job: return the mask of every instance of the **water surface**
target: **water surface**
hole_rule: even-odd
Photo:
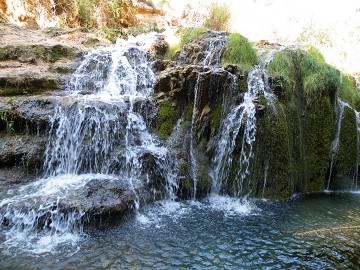
[[[58,246],[53,252],[36,254],[18,249],[1,247],[0,269],[243,269],[358,269],[360,265],[360,193],[325,193],[317,195],[299,197],[288,202],[255,201],[251,202],[216,196],[201,202],[160,202],[142,209],[140,213],[130,215],[117,223],[99,228],[90,227],[85,229],[85,233],[82,239],[77,245]]]

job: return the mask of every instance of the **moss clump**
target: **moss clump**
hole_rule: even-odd
[[[357,136],[356,117],[355,113],[351,108],[345,107],[343,115],[343,119],[341,125],[341,131],[339,139],[339,148],[338,153],[336,159],[336,171],[337,175],[347,176],[352,179],[353,174],[353,170],[357,163]]]
[[[348,74],[342,74],[340,79],[339,94],[342,100],[346,101],[348,103],[355,109],[360,112],[360,95],[356,88],[356,82],[354,77]]]
[[[276,111],[272,110],[265,110],[265,115],[257,120],[257,128],[256,141],[254,148],[255,157],[252,161],[251,166],[251,171],[250,175],[252,184],[251,189],[252,194],[258,197],[274,198],[279,199],[286,199],[292,194],[292,176],[289,172],[291,171],[290,140],[289,128],[286,119],[286,115],[282,113],[282,109],[280,104],[276,104]]]
[[[235,64],[247,71],[251,69],[255,65],[258,63],[258,60],[256,52],[253,47],[251,43],[246,38],[239,34],[235,33],[229,35],[229,41],[223,54],[222,59],[222,65],[231,64]]]
[[[8,45],[9,46],[0,47],[0,61],[8,60],[9,58],[9,54],[14,50],[14,46]]]
[[[165,60],[174,60],[174,59],[176,56],[179,51],[180,53],[181,48],[179,43],[175,44],[173,44],[169,46],[169,48],[164,57]]]
[[[43,90],[35,88],[29,87],[7,87],[5,88],[0,88],[0,96],[10,96],[25,95],[29,95],[37,93],[44,91]]]
[[[9,60],[17,60],[21,62],[29,63],[33,63],[40,59],[49,62],[53,63],[57,61],[62,58],[73,58],[75,55],[75,50],[72,48],[60,45],[51,46],[51,47],[41,45],[23,46],[20,45],[18,46],[9,45],[9,46],[0,47],[0,61]]]
[[[188,104],[187,105],[184,110],[184,116],[183,116],[185,121],[190,121],[192,120],[193,110],[194,105],[193,102]]]
[[[305,150],[307,165],[308,175],[308,182],[305,187],[305,191],[312,192],[319,192],[323,190],[326,177],[327,169],[329,162],[329,152],[331,148],[331,143],[333,138],[334,128],[334,108],[330,98],[328,97],[324,97],[311,107],[308,107],[304,123],[304,130],[306,131],[304,135],[305,139]]]
[[[52,47],[51,46],[48,57],[48,61],[53,63],[54,62],[55,62],[62,58],[71,58],[75,55],[74,54],[71,50],[71,49],[61,45],[56,45]]]
[[[323,56],[316,49],[311,49],[307,52],[300,50],[297,51],[297,58],[299,62],[300,70],[303,78],[303,82],[305,98],[308,104],[318,102],[322,98],[327,96],[334,97],[339,88],[340,84],[340,72],[336,69],[326,63]]]
[[[160,138],[161,139],[165,140],[168,138],[172,131],[177,121],[181,116],[181,112],[178,106],[172,102],[168,100],[166,100],[161,102],[158,106],[158,134]]]

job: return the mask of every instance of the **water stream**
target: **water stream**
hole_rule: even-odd
[[[267,74],[265,67],[260,65],[255,67],[248,73],[247,90],[244,95],[243,100],[240,104],[233,104],[227,114],[223,113],[221,123],[215,142],[215,153],[213,161],[214,165],[213,182],[213,189],[217,194],[226,185],[233,163],[234,151],[237,138],[241,129],[243,129],[240,157],[236,179],[237,185],[232,192],[238,196],[244,195],[244,192],[248,193],[250,187],[245,190],[244,182],[250,173],[249,168],[251,160],[254,156],[253,149],[256,137],[256,108],[259,96],[264,95],[269,104],[273,104],[273,95],[270,91]],[[236,78],[233,78],[232,88],[236,89],[237,82]],[[223,109],[228,107],[223,105]]]
[[[335,110],[336,114],[335,125],[335,134],[331,146],[329,174],[327,184],[327,190],[330,190],[331,181],[334,176],[333,172],[339,148],[339,143],[344,110],[347,108],[353,111],[355,115],[356,119],[357,144],[357,164],[354,171],[353,182],[353,186],[354,190],[357,190],[357,184],[359,165],[359,146],[360,128],[360,124],[359,113],[354,109],[347,103],[338,98],[335,104],[336,108]]]

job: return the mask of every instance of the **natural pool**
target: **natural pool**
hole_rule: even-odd
[[[104,228],[85,228],[85,234],[76,246],[59,246],[50,253],[35,254],[14,248],[1,247],[0,269],[358,269],[360,265],[360,192],[345,192],[343,193],[326,193],[308,196],[300,196],[287,202],[255,201],[242,201],[225,197],[214,196],[202,202],[163,202],[148,206],[135,215],[130,215],[117,224],[113,224]]]

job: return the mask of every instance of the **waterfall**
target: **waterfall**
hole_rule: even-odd
[[[327,185],[327,190],[329,190],[332,177],[335,161],[336,163],[336,157],[338,152],[341,129],[342,120],[345,107],[347,107],[352,108],[345,102],[344,102],[339,98],[338,98],[335,104],[336,108],[335,110],[336,114],[335,125],[335,135],[331,145],[331,154],[330,152],[331,159],[330,164],[329,175]]]
[[[327,190],[331,189],[330,188],[331,181],[333,177],[333,172],[336,161],[337,156],[339,149],[339,142],[341,131],[341,127],[343,118],[343,114],[346,107],[354,111],[356,119],[357,144],[357,155],[356,166],[354,171],[353,180],[353,186],[356,191],[357,189],[357,181],[359,174],[360,150],[360,113],[358,112],[347,103],[343,101],[338,97],[335,106],[336,106],[335,110],[336,114],[335,123],[335,133],[334,138],[331,145],[330,160],[329,174],[327,184]]]
[[[197,64],[201,63],[201,66],[207,67],[211,68],[211,71],[215,73],[218,72],[219,66],[221,63],[221,57],[222,53],[225,48],[229,38],[222,33],[211,31],[207,37],[203,41],[203,56],[200,60],[196,58],[196,61],[192,64]],[[193,199],[196,199],[198,176],[198,163],[196,155],[196,122],[199,115],[198,111],[199,101],[199,92],[202,87],[201,83],[201,79],[203,75],[203,72],[199,72],[196,83],[194,89],[194,102],[191,123],[190,146],[191,175],[193,179]]]
[[[222,53],[224,50],[228,41],[228,38],[222,34],[217,32],[212,32],[216,35],[210,36],[204,40],[205,44],[207,45],[204,52],[205,58],[204,56],[203,65],[206,66],[214,66],[216,67],[220,65],[221,61],[221,57]]]
[[[198,116],[198,112],[197,107],[198,100],[199,82],[200,75],[199,73],[197,80],[194,90],[194,103],[191,122],[190,139],[190,153],[191,169],[191,173],[193,180],[193,197],[194,201],[196,199],[197,185],[197,176],[198,164],[197,162],[195,145],[196,141],[196,120]]]
[[[215,152],[213,162],[214,166],[213,187],[213,191],[220,192],[222,187],[226,186],[233,164],[234,151],[236,144],[236,140],[242,127],[243,128],[242,141],[242,145],[238,163],[239,167],[236,177],[237,186],[232,192],[238,195],[244,194],[243,185],[245,178],[249,176],[250,172],[250,162],[254,155],[253,148],[256,137],[256,108],[259,95],[264,95],[272,99],[268,82],[266,70],[260,66],[256,66],[248,73],[247,90],[244,96],[242,103],[238,105],[234,104],[227,115],[223,115],[220,128],[215,141]],[[236,80],[232,83],[236,86]]]
[[[70,238],[76,242],[76,237],[81,234],[86,211],[92,208],[91,203],[87,204],[79,199],[79,195],[88,191],[85,198],[107,185],[119,196],[138,208],[141,201],[141,196],[145,196],[144,201],[149,200],[148,196],[175,198],[174,191],[177,187],[177,180],[166,148],[160,145],[158,138],[150,133],[149,129],[156,114],[156,108],[152,96],[155,77],[149,61],[148,45],[141,42],[149,38],[140,36],[138,39],[120,40],[113,46],[97,49],[87,54],[72,76],[67,90],[68,95],[50,118],[49,137],[45,153],[44,168],[45,173],[44,178],[20,188],[0,201],[0,224],[6,224],[10,229],[6,231],[6,245],[20,241],[27,241],[26,249],[37,252],[42,243],[47,241],[49,248],[54,244],[68,243]],[[142,186],[149,186],[151,190],[149,196],[142,194]],[[104,201],[110,196],[106,195]]]
[[[357,161],[354,176],[354,189],[357,190],[358,188],[359,169],[360,155],[360,112],[355,111],[356,119],[357,137]]]

